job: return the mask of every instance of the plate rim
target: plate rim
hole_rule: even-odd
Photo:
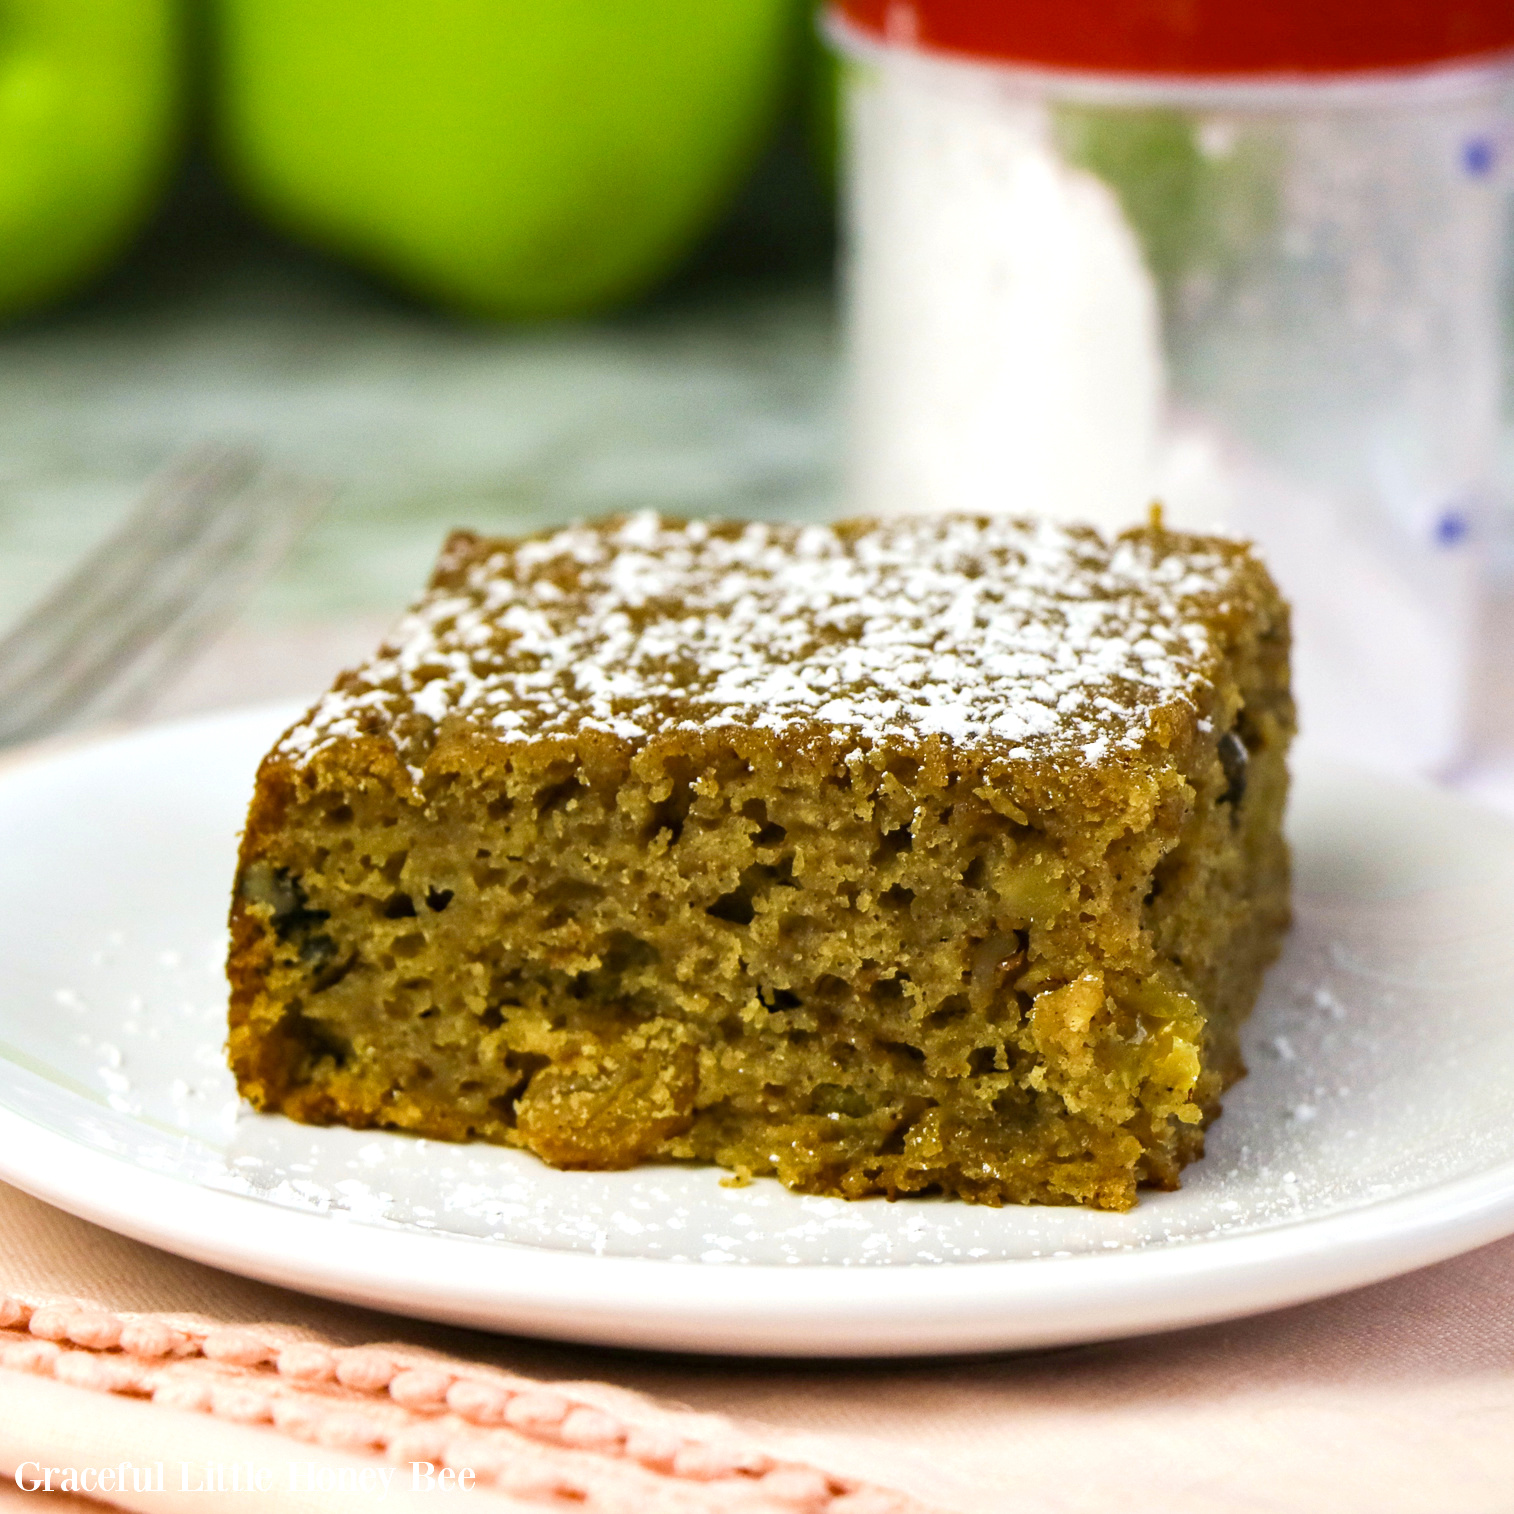
[[[896,1357],[1038,1349],[1171,1331],[1309,1302],[1444,1260],[1514,1232],[1514,1159],[1404,1195],[1246,1233],[1103,1255],[891,1265],[721,1264],[592,1254],[384,1226],[334,1213],[310,1213],[150,1170],[47,1129],[7,1106],[0,1106],[0,1178],[41,1200],[121,1235],[239,1275],[355,1305],[461,1325],[595,1345],[763,1357]]]

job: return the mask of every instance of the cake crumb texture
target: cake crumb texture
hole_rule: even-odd
[[[1007,519],[930,517],[808,526],[682,523],[643,514],[508,542],[455,533],[427,591],[370,662],[344,676],[263,761],[244,839],[232,914],[230,1058],[244,1097],[291,1117],[518,1145],[563,1168],[690,1158],[844,1197],[941,1191],[973,1200],[1130,1206],[1141,1183],[1172,1187],[1241,1066],[1237,1035],[1287,923],[1288,862],[1280,830],[1291,732],[1287,612],[1263,567],[1244,544],[1144,528],[1107,541],[1090,529]]]

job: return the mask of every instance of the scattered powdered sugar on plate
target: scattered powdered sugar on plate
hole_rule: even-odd
[[[1111,1254],[1192,1245],[1358,1208],[1514,1156],[1510,1119],[1491,1117],[1487,1096],[1508,1105],[1501,1078],[1477,1083],[1471,1070],[1486,1060],[1483,1033],[1514,979],[1514,949],[1500,916],[1454,895],[1369,904],[1303,897],[1295,928],[1244,1039],[1252,1073],[1228,1093],[1205,1158],[1186,1169],[1179,1193],[1147,1193],[1128,1215],[1032,1207],[993,1209],[933,1198],[855,1202],[789,1193],[769,1178],[736,1189],[715,1168],[672,1164],[608,1173],[554,1171],[523,1151],[436,1142],[385,1132],[311,1128],[241,1108],[222,1056],[225,1004],[219,938],[164,952],[160,941],[128,939],[88,953],[75,981],[55,984],[48,996],[61,1013],[33,1024],[28,1045],[0,1054],[0,1101],[90,1146],[182,1181],[344,1223],[478,1242],[712,1266],[910,1266]],[[131,1095],[122,1098],[114,1079],[127,1071]]]
[[[386,732],[417,772],[447,719],[458,716],[508,742],[593,729],[634,743],[675,728],[746,726],[786,733],[819,728],[864,743],[935,738],[985,748],[998,757],[1098,761],[1113,747],[1138,748],[1155,709],[1183,700],[1197,704],[1215,655],[1203,617],[1223,607],[1246,557],[1242,547],[1225,542],[1135,531],[1109,541],[1091,529],[1038,521],[952,516],[808,526],[672,522],[645,513],[602,525],[572,527],[519,543],[453,537],[432,585],[376,657],[341,682],[280,745],[296,758],[342,738]]]

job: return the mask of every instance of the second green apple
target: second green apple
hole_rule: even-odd
[[[462,310],[499,318],[582,313],[632,298],[665,276],[723,209],[769,137],[807,8],[797,0],[326,0],[218,0],[220,132],[229,167],[252,201],[288,232],[366,264],[421,295]]]

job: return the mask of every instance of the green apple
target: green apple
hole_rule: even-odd
[[[812,158],[826,190],[834,195],[839,185],[842,150],[842,125],[843,61],[825,33],[824,18],[827,7],[824,0],[814,0],[808,28],[808,43],[804,55],[804,111],[806,134]]]
[[[219,133],[232,176],[270,219],[297,236],[379,271],[418,294],[468,312],[501,318],[576,314],[624,301],[663,278],[725,207],[772,131],[807,8],[798,0],[217,0]]]
[[[66,293],[100,270],[121,248],[151,208],[175,151],[179,121],[182,25],[176,0],[0,0],[0,317],[30,308]]]

